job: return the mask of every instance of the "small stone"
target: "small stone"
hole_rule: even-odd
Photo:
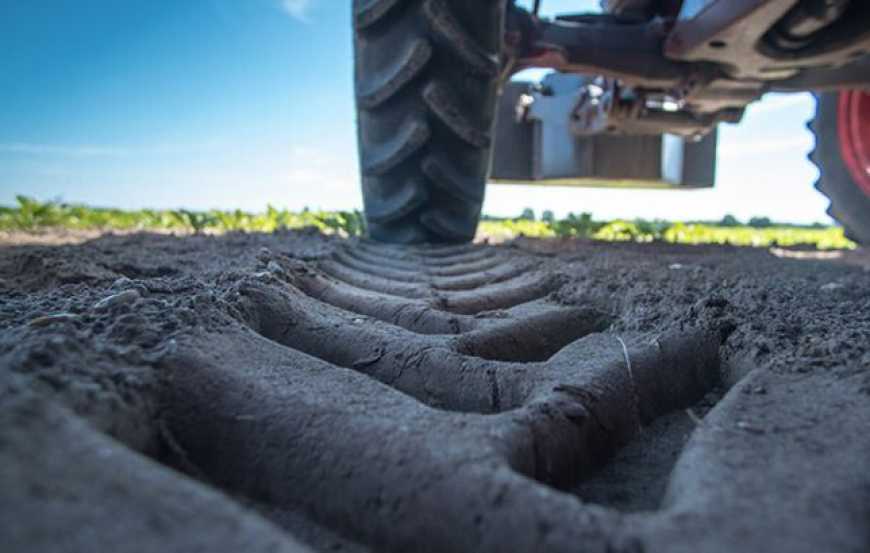
[[[669,269],[672,270],[680,270],[684,268],[684,265],[679,263],[674,263],[670,265],[669,264]]]
[[[764,430],[749,423],[745,421],[740,421],[735,425],[740,429],[749,432],[757,434],[763,434]]]
[[[266,270],[272,273],[281,275],[285,274],[283,267],[273,260],[272,260],[267,263]]]
[[[97,311],[104,311],[120,305],[132,303],[141,298],[140,293],[136,290],[130,289],[105,297],[94,305],[94,309]]]
[[[129,288],[133,285],[133,281],[127,277],[123,276],[115,280],[112,284],[111,288],[122,289]]]
[[[261,247],[258,252],[256,256],[257,260],[264,264],[269,262],[273,257],[273,255],[270,249],[265,247]]]
[[[70,322],[75,320],[79,317],[72,313],[58,313],[56,314],[42,316],[32,319],[28,324],[32,327],[43,327],[58,323]]]
[[[112,448],[107,447],[103,447],[96,450],[97,456],[103,459],[106,459],[113,456],[114,452],[113,452]]]
[[[830,282],[821,286],[820,290],[828,292],[838,290],[846,287],[842,284],[834,282]]]

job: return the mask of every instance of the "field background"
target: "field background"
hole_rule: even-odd
[[[821,249],[853,249],[857,246],[845,237],[841,227],[821,225],[793,225],[778,223],[762,216],[743,222],[727,215],[721,221],[595,220],[589,213],[571,214],[559,220],[549,211],[537,214],[528,208],[515,218],[496,218],[484,216],[478,231],[478,239],[499,242],[522,236],[535,237],[573,237],[608,241],[660,242],[687,244],[724,244],[759,247],[779,246],[784,247],[800,246]],[[0,206],[0,232],[38,232],[55,229],[95,231],[152,231],[193,233],[260,232],[314,227],[324,232],[353,236],[363,235],[365,229],[364,217],[358,211],[309,211],[293,212],[268,206],[261,212],[211,210],[207,211],[169,210],[125,210],[55,202],[42,202],[18,195],[16,206]]]

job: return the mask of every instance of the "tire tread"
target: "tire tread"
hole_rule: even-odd
[[[843,225],[846,237],[858,243],[870,246],[870,200],[853,180],[841,157],[839,144],[837,111],[838,93],[828,92],[816,95],[817,107],[815,118],[807,124],[807,128],[812,132],[815,138],[815,147],[806,157],[819,169],[819,178],[814,182],[814,187],[829,199],[830,203],[826,211],[829,216]]]
[[[492,141],[491,132],[498,78],[498,50],[505,4],[500,0],[463,5],[457,0],[355,0],[354,9],[356,56],[356,87],[363,194],[369,235],[376,240],[405,243],[424,242],[466,242],[474,238],[482,204]]]

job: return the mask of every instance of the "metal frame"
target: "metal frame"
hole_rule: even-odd
[[[699,137],[721,121],[739,122],[746,106],[769,91],[794,91],[810,89],[834,89],[870,85],[870,17],[870,2],[862,0],[849,4],[847,16],[818,31],[807,44],[792,51],[777,51],[767,34],[805,0],[685,0],[680,3],[670,2],[673,11],[640,18],[630,15],[653,3],[649,1],[608,1],[621,10],[616,13],[565,15],[549,21],[513,7],[505,40],[513,72],[529,67],[549,67],[562,72],[606,77],[643,103],[636,107],[607,112],[597,104],[585,106],[587,113],[594,111],[598,118],[587,123],[587,132],[646,133],[670,132]],[[654,110],[655,97],[680,106],[677,110]],[[613,99],[609,106],[623,109],[628,102],[625,97]]]
[[[495,182],[541,181],[554,184],[590,186],[607,181],[609,185],[640,187],[712,187],[715,177],[715,128],[719,122],[740,122],[746,106],[767,92],[870,87],[870,83],[870,0],[831,0],[809,6],[818,0],[604,0],[609,13],[562,15],[551,21],[537,17],[538,1],[532,13],[513,7],[508,15],[504,46],[509,58],[503,76],[530,67],[549,67],[561,72],[535,88],[508,82],[498,118],[492,176]]]
[[[497,117],[491,181],[502,184],[538,182],[564,186],[613,186],[639,188],[700,188],[713,186],[715,177],[716,132],[710,133],[700,141],[693,141],[681,136],[654,134],[619,136],[604,134],[581,135],[574,131],[569,114],[577,102],[584,81],[584,77],[568,74],[556,74],[545,79],[546,93],[533,83],[511,82],[505,86]]]
[[[706,0],[700,10],[687,11],[684,7],[698,2],[686,2],[665,42],[664,55],[669,59],[694,62],[711,62],[719,64],[732,80],[755,79],[762,81],[775,81],[795,76],[807,68],[841,66],[864,55],[870,48],[870,3],[863,0],[854,2],[848,16],[819,31],[820,35],[805,46],[787,50],[779,49],[767,40],[772,29],[800,4],[800,0]]]

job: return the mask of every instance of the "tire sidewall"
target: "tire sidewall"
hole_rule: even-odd
[[[851,237],[865,244],[870,244],[870,200],[854,180],[843,159],[838,129],[838,111],[839,93],[830,92],[816,95],[817,101],[816,117],[813,124],[815,135],[816,145],[813,157],[820,172],[818,189],[830,199],[831,203],[829,214],[845,226]]]

